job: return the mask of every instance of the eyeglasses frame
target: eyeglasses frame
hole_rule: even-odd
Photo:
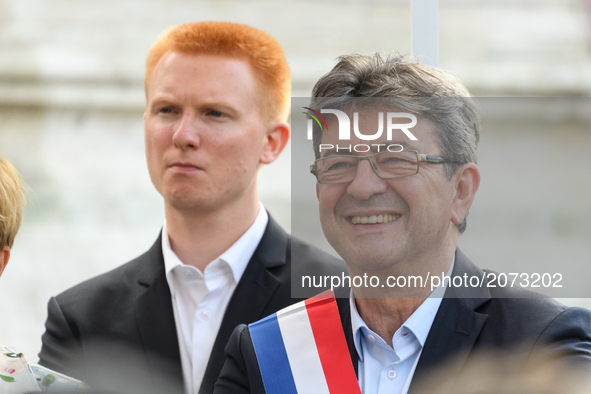
[[[358,159],[357,165],[354,176],[350,181],[336,182],[321,182],[318,178],[316,165],[320,161],[328,158],[320,158],[315,160],[314,164],[310,165],[310,173],[312,173],[320,184],[341,184],[353,182],[356,176],[359,165],[361,161],[366,159],[369,161],[377,176],[382,179],[396,179],[411,176],[418,174],[421,162],[436,164],[441,164],[450,163],[461,164],[441,156],[437,156],[420,153],[416,150],[405,150],[405,152],[414,152],[417,156],[417,169],[415,173],[401,176],[391,177],[384,177],[379,174],[377,169],[377,165],[373,162],[371,158],[380,154],[385,153],[385,151],[374,153],[370,155],[359,156],[345,155],[336,155],[330,156],[330,158],[339,157],[354,157]],[[389,152],[392,153],[401,153],[399,152]]]

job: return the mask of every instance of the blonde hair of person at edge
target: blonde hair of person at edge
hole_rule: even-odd
[[[0,343],[0,393],[7,394],[38,393],[37,392],[57,393],[85,391],[87,387],[84,383],[51,370],[35,364],[28,363],[24,355],[15,348]],[[4,272],[9,260],[16,235],[20,226],[23,208],[26,198],[26,188],[18,171],[8,160],[0,157],[0,276]]]

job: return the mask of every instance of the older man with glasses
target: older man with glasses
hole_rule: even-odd
[[[413,393],[434,368],[455,360],[457,367],[449,373],[439,392],[455,392],[452,386],[472,357],[482,351],[494,350],[509,355],[516,366],[526,368],[556,360],[587,369],[591,364],[591,312],[581,308],[570,308],[522,289],[501,286],[489,287],[468,279],[483,277],[487,272],[474,265],[458,248],[459,235],[466,230],[466,218],[481,181],[475,155],[480,129],[479,113],[464,85],[448,74],[408,57],[342,56],[336,66],[315,84],[309,111],[324,116],[326,123],[313,128],[316,159],[310,170],[315,175],[321,225],[326,238],[347,264],[351,287],[336,289],[336,301],[328,295],[285,310],[258,322],[236,328],[226,349],[226,362],[216,386],[216,393],[338,392],[343,393]],[[390,127],[394,117],[417,119],[411,133],[397,133]],[[350,129],[342,129],[344,115],[353,120]],[[388,113],[388,133],[384,132],[384,116]],[[313,334],[312,342],[305,337],[307,329]],[[265,346],[278,333],[274,346]]]

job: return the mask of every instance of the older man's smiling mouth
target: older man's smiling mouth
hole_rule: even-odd
[[[354,224],[372,224],[387,223],[398,219],[401,215],[397,214],[393,214],[385,213],[387,214],[382,214],[367,216],[353,216],[348,219]]]

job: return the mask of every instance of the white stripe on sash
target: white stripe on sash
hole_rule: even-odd
[[[330,394],[319,356],[306,308],[305,303],[300,302],[277,312],[277,319],[282,335],[297,391],[300,393]]]

